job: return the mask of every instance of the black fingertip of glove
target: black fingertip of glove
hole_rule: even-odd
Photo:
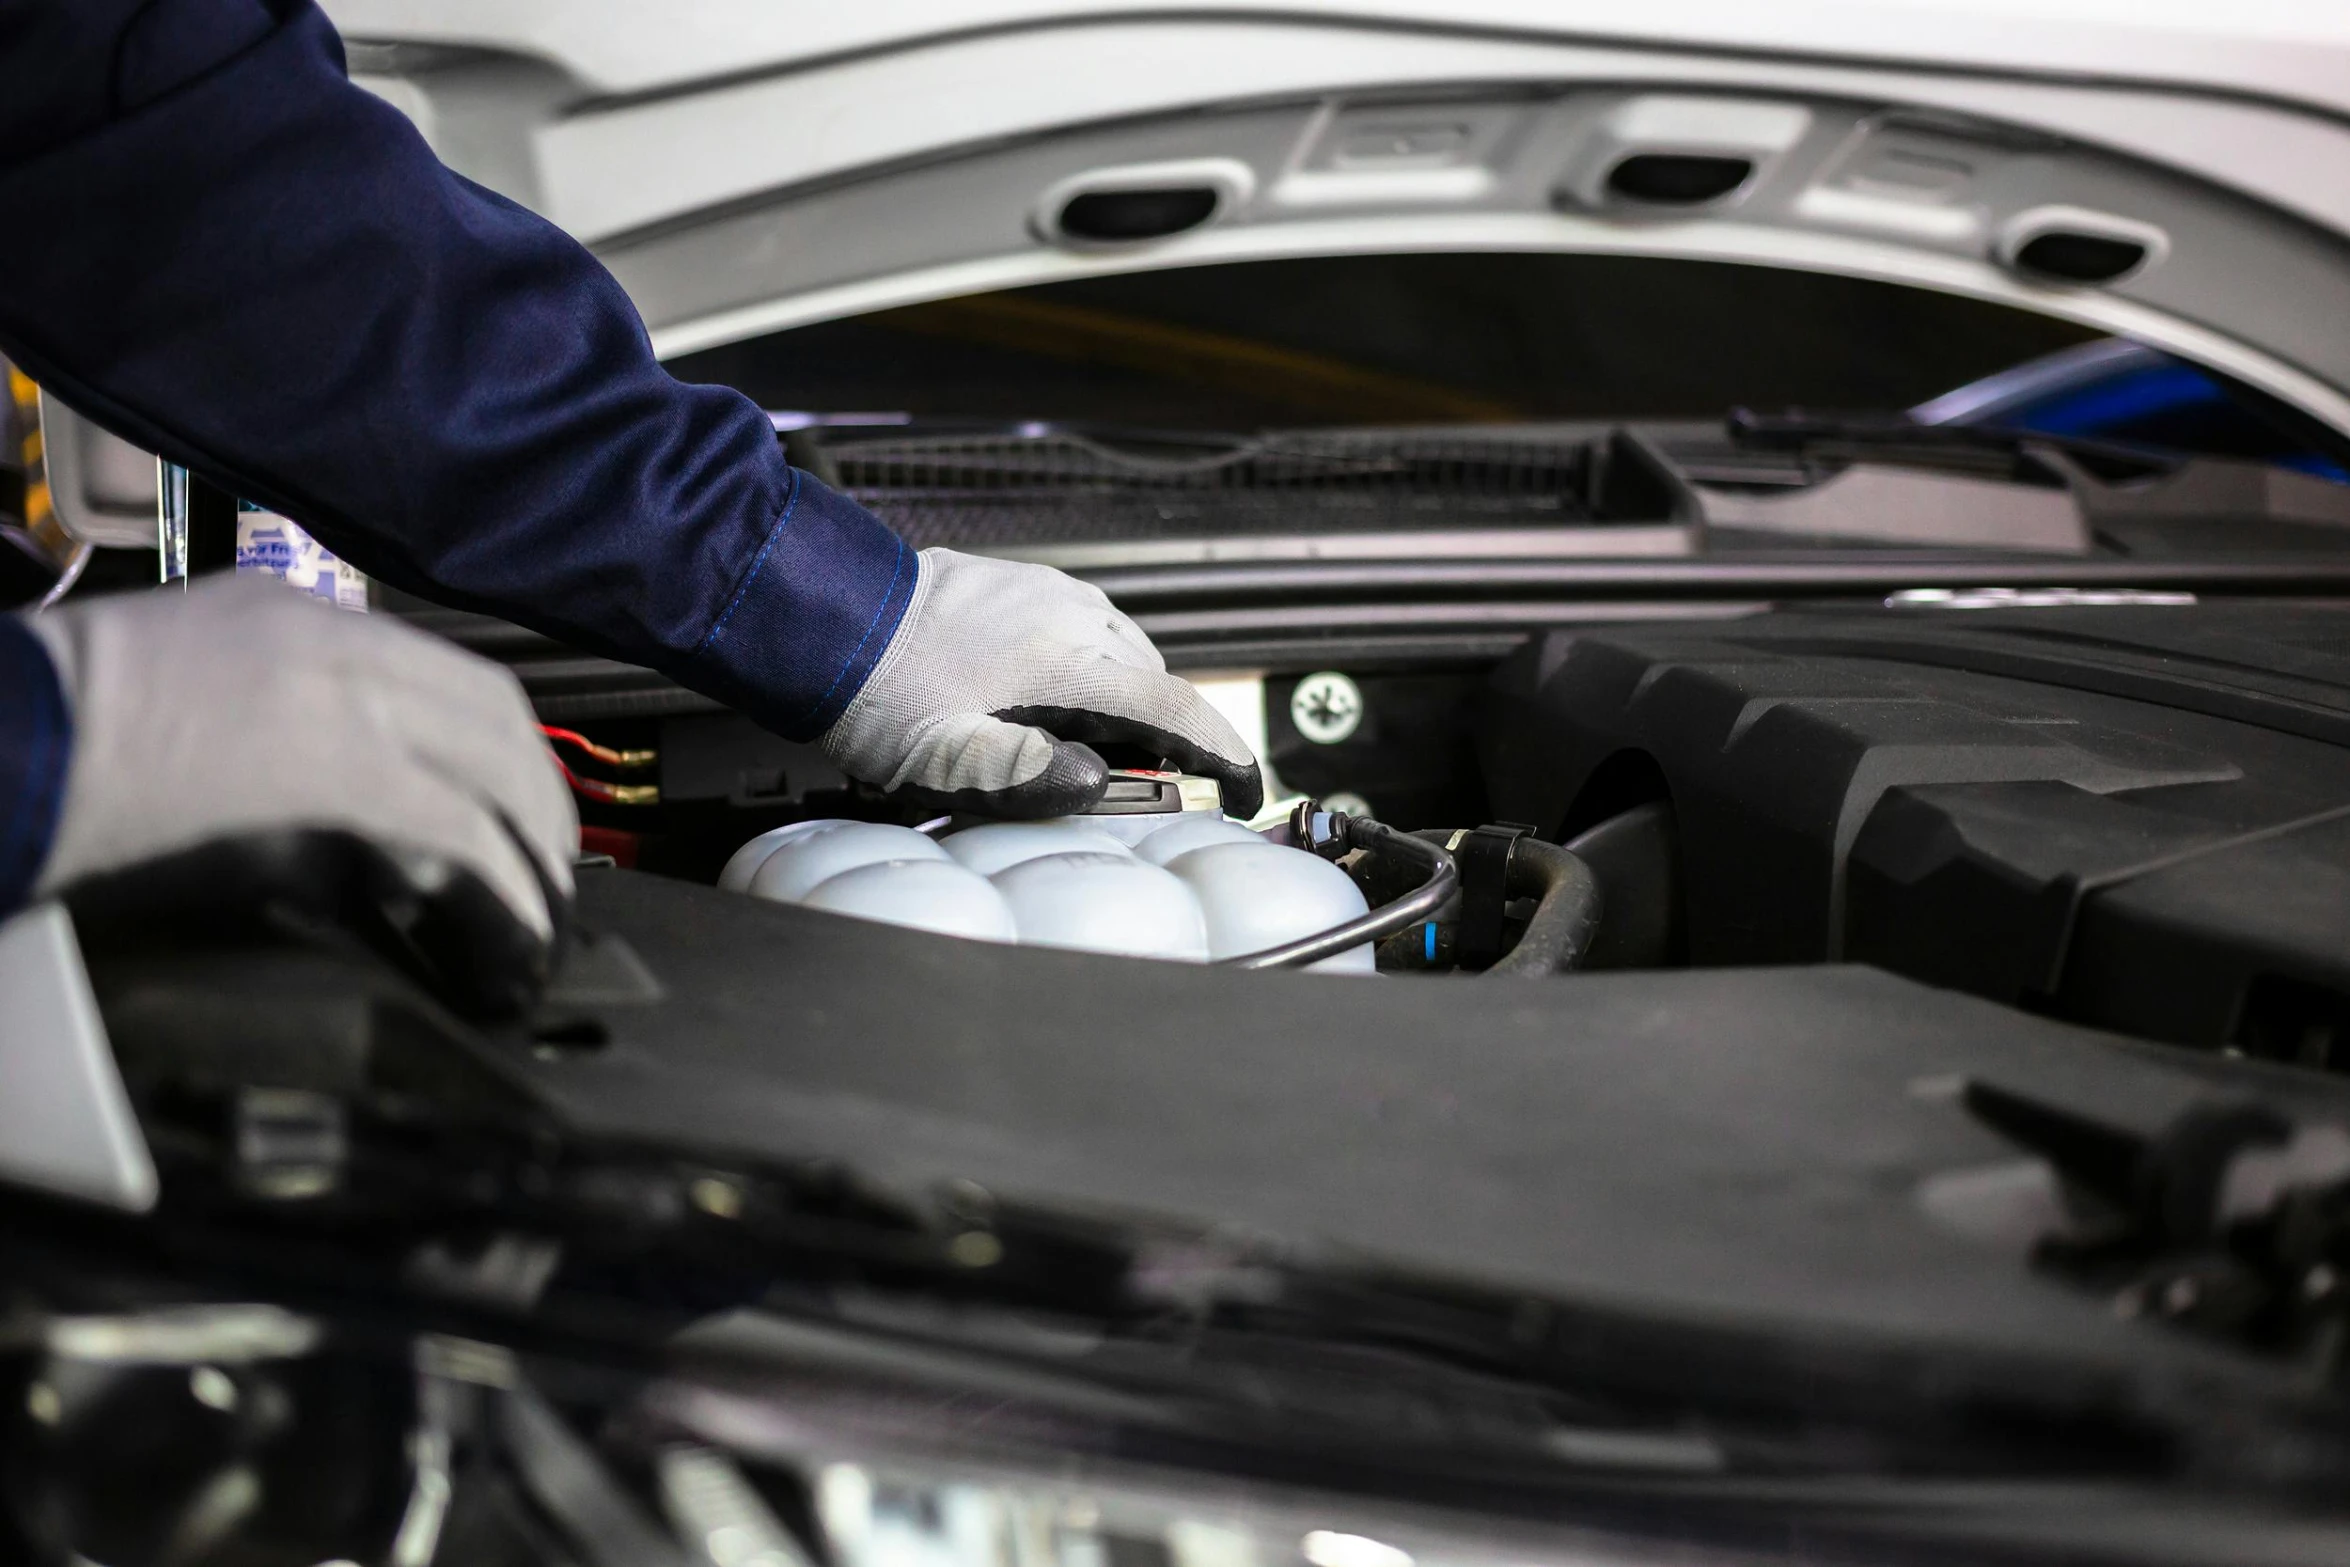
[[[428,891],[379,846],[346,831],[306,828],[231,836],[80,881],[62,892],[85,946],[117,949],[223,948],[290,943],[337,948],[363,947],[457,1013],[488,1022],[521,1016],[545,988],[557,958],[556,943],[542,939],[479,877],[461,870]],[[565,903],[548,887],[549,909],[560,912]]]
[[[1170,763],[1183,772],[1215,779],[1220,786],[1225,815],[1243,821],[1255,816],[1263,807],[1264,791],[1259,768],[1253,760],[1237,761],[1207,750],[1175,734],[1136,721],[1086,710],[1046,707],[1027,707],[1000,711],[991,716],[1010,722],[1032,726],[1065,739],[1103,744],[1133,744]]]
[[[1235,764],[1218,757],[1203,755],[1194,764],[1184,764],[1187,770],[1215,778],[1221,790],[1223,810],[1228,817],[1245,822],[1255,817],[1264,807],[1264,791],[1260,769],[1255,763]]]
[[[1170,737],[1159,750],[1154,766],[1169,767],[1187,774],[1215,779],[1219,787],[1221,807],[1227,817],[1245,823],[1262,809],[1264,794],[1259,768],[1253,763],[1235,763],[1216,754],[1191,748]]]
[[[894,796],[921,809],[1013,820],[1044,818],[1085,813],[1101,800],[1108,785],[1109,769],[1102,757],[1086,744],[1055,739],[1051,761],[1037,777],[1002,791],[967,789],[948,791],[910,787],[897,790]]]

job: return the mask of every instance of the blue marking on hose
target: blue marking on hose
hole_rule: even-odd
[[[1437,953],[1437,930],[1435,922],[1431,921],[1424,924],[1424,950],[1426,960],[1433,964]]]

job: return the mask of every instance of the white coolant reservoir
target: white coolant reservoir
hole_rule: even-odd
[[[1189,886],[1203,913],[1211,960],[1243,956],[1316,934],[1368,913],[1366,897],[1341,868],[1310,853],[1267,843],[1251,834],[1252,842],[1211,842],[1179,854],[1167,862],[1168,871]],[[1329,972],[1373,972],[1376,953],[1368,942],[1308,966],[1313,970]]]
[[[893,861],[946,862],[948,857],[936,841],[912,829],[887,824],[841,821],[822,824],[817,830],[789,838],[769,853],[751,877],[748,890],[757,896],[785,902],[797,902],[830,877],[867,865]]]
[[[744,845],[729,861],[719,885],[858,917],[958,936],[1190,962],[1244,956],[1337,926],[1366,913],[1365,900],[1344,871],[1310,853],[1276,844],[1221,814],[1212,782],[1166,773],[1115,773],[1099,807],[1084,817],[974,824],[936,839],[903,827],[851,821],[808,821],[766,833]],[[1330,971],[1372,970],[1373,952],[1367,944],[1311,966]]]
[[[1204,918],[1197,899],[1183,881],[1167,871],[1122,852],[1085,851],[1026,859],[991,878],[1010,906],[1023,943],[1182,961],[1206,961],[1209,952]]]
[[[1178,856],[1212,844],[1235,844],[1269,846],[1260,834],[1217,813],[1187,813],[1141,838],[1134,846],[1133,853],[1150,863],[1165,866]]]
[[[765,832],[748,841],[735,851],[720,874],[717,885],[724,890],[741,892],[749,889],[753,876],[767,858],[788,841],[838,824],[832,821],[819,819],[794,823]]]
[[[799,900],[806,906],[902,926],[984,941],[1013,942],[1020,936],[1010,904],[989,880],[962,865],[944,860],[893,860],[859,866],[823,880]]]
[[[988,823],[964,829],[939,841],[949,857],[983,876],[991,876],[1027,860],[1071,852],[1128,853],[1126,845],[1102,831],[1072,819],[1045,821]]]

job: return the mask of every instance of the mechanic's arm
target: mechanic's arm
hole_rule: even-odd
[[[1233,810],[1254,810],[1258,779],[1244,744],[1101,595],[1055,572],[909,548],[869,513],[787,464],[760,409],[729,389],[680,385],[658,366],[632,302],[585,250],[540,218],[446,171],[402,116],[346,80],[338,38],[309,0],[0,0],[0,208],[17,221],[0,254],[0,347],[61,398],[122,435],[299,520],[337,551],[386,583],[523,622],[582,647],[660,669],[790,737],[819,740],[853,775],[1008,814],[1046,814],[1087,804],[1103,787],[1098,756],[1045,735],[1138,742],[1224,781]]]

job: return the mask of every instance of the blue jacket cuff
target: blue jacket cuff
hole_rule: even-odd
[[[855,697],[889,645],[912,595],[917,575],[918,553],[858,504],[797,469],[781,514],[685,672],[691,684],[736,706],[767,728],[796,740],[811,740],[828,728]]]
[[[47,858],[59,816],[71,743],[70,715],[54,669],[41,643],[14,617],[0,616],[0,916],[14,911],[26,902]]]

